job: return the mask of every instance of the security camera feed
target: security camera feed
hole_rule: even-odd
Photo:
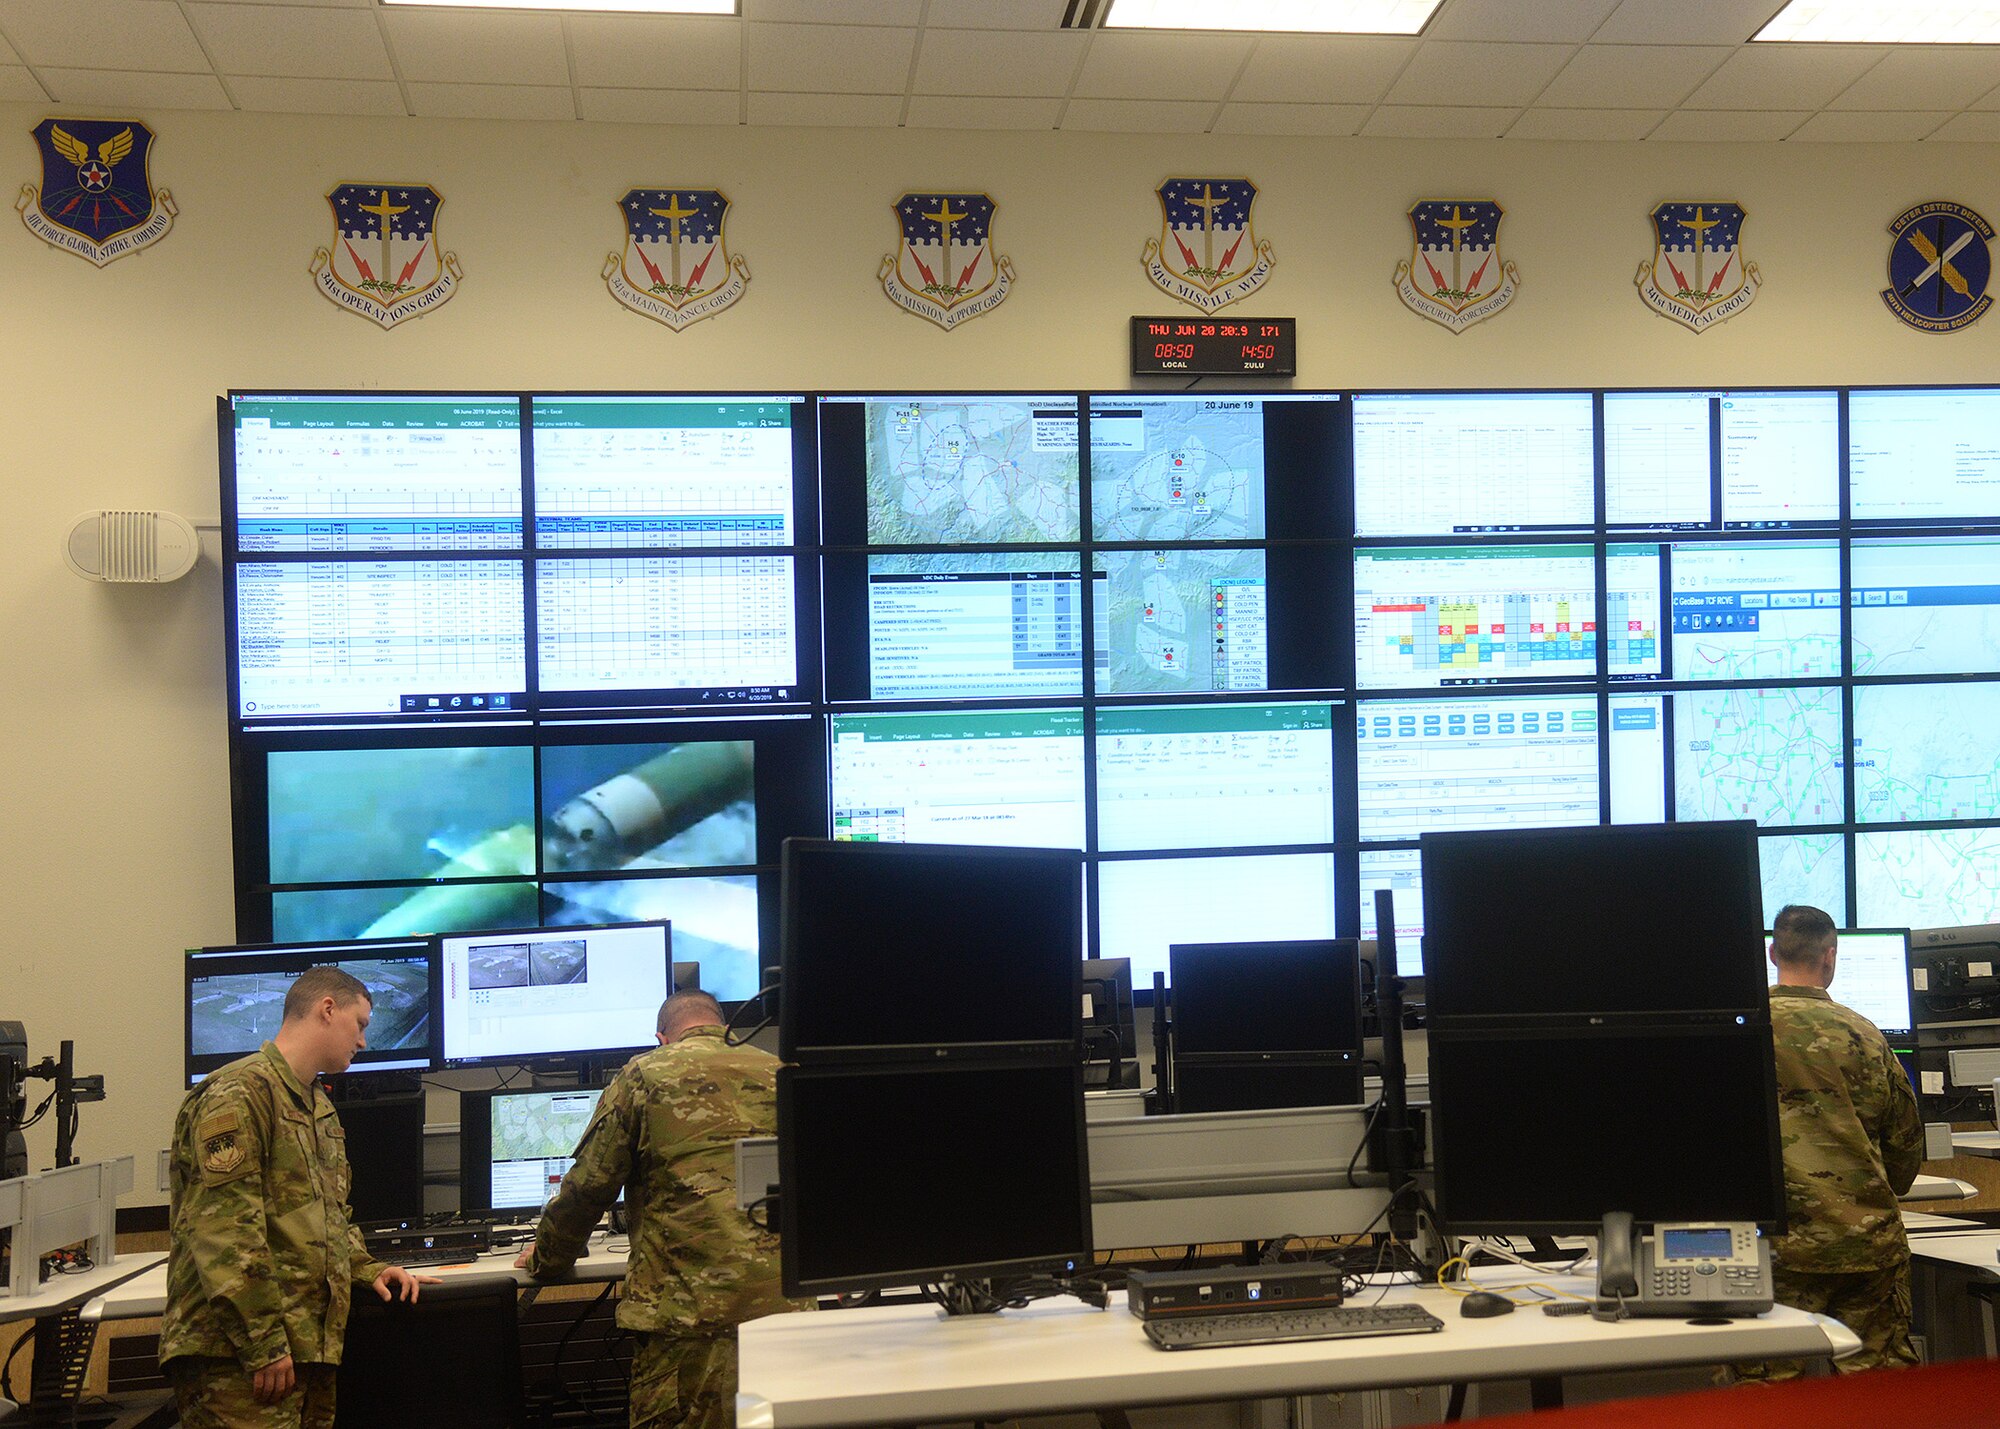
[[[270,882],[280,884],[407,879],[444,880],[505,874],[532,875],[534,798],[533,750],[523,747],[448,747],[430,748],[275,751],[267,759]],[[364,935],[360,928],[323,928],[301,933],[305,937]]]
[[[354,1070],[423,1068],[432,1065],[437,1032],[433,1000],[433,958],[425,940],[336,944],[303,944],[262,948],[214,948],[190,950],[187,969],[188,1068],[191,1079],[254,1051],[276,1034],[283,1020],[283,1003],[294,982],[309,966],[334,966],[358,979],[369,991],[372,1005],[365,1050],[356,1056]]]
[[[753,865],[757,862],[753,743],[745,741],[548,746],[542,752],[543,863],[550,874]]]
[[[670,990],[669,929],[664,922],[591,928],[539,929],[494,936],[474,934],[441,937],[439,941],[442,990],[442,1051],[447,1063],[520,1062],[651,1046],[658,1008]]]
[[[270,894],[273,937],[286,942],[328,938],[367,938],[420,935],[463,930],[506,929],[537,922],[537,886],[530,880],[476,883],[443,883],[397,886],[280,891]]]
[[[889,397],[866,402],[867,538],[874,545],[909,545],[1075,541],[1080,533],[1078,410],[1076,397]]]
[[[474,942],[468,945],[467,956],[468,985],[472,990],[553,986],[587,981],[589,972],[587,944],[581,939],[525,941]]]

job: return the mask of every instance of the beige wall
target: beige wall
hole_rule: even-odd
[[[180,1052],[178,948],[233,938],[221,608],[214,542],[194,576],[168,588],[106,588],[75,579],[58,555],[66,523],[86,507],[158,504],[206,521],[217,514],[214,396],[230,387],[541,388],[1122,388],[1128,316],[1171,310],[1140,273],[1139,250],[1159,226],[1153,187],[1170,173],[1245,173],[1261,186],[1256,225],[1279,259],[1272,283],[1248,308],[1299,318],[1301,387],[2000,381],[2000,317],[1948,338],[1917,335],[1891,320],[1881,302],[1889,219],[1915,201],[1954,197],[2000,219],[2000,152],[1986,146],[1540,145],[869,131],[710,130],[156,113],[155,181],[173,190],[182,215],[161,245],[99,271],[0,223],[0,481],[7,495],[0,626],[9,654],[0,683],[0,854],[15,900],[0,924],[0,1016],[26,1019],[36,1056],[74,1037],[81,1069],[105,1074],[110,1100],[83,1110],[82,1154],[141,1156],[138,1203],[153,1202],[153,1157],[171,1125]],[[444,196],[439,231],[465,268],[462,290],[438,312],[385,334],[317,295],[306,266],[331,229],[322,194],[336,182],[433,182]],[[712,183],[734,199],[728,237],[754,275],[738,308],[678,335],[616,307],[598,279],[604,256],[622,241],[612,202],[630,185]],[[1019,286],[1000,309],[947,335],[891,306],[873,278],[894,237],[887,205],[907,188],[974,186],[995,196],[997,249],[1014,260]],[[1401,309],[1389,277],[1410,243],[1404,212],[1416,198],[1494,196],[1508,209],[1501,244],[1523,279],[1513,308],[1457,338]],[[1643,309],[1631,280],[1651,250],[1645,213],[1663,198],[1732,198],[1747,207],[1746,248],[1769,284],[1745,314],[1699,339]],[[0,105],[10,181],[36,180],[29,130],[47,111]],[[38,1165],[50,1158],[46,1126],[30,1142]]]

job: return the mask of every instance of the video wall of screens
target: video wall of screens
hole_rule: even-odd
[[[787,835],[1077,849],[1084,855],[1087,950],[1130,959],[1142,991],[1174,942],[1373,936],[1375,889],[1393,889],[1404,970],[1420,972],[1422,832],[1750,817],[1760,824],[1766,904],[1817,903],[1844,926],[1941,926],[2000,915],[2000,389],[1821,389],[1476,393],[853,393],[783,396],[242,394],[224,404],[223,445],[241,936],[339,938],[633,919],[670,920],[675,953],[727,1000],[774,956],[776,846]]]

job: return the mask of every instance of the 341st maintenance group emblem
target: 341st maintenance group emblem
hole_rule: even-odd
[[[731,307],[743,294],[750,277],[746,261],[726,251],[724,227],[730,200],[715,189],[631,189],[617,203],[627,231],[624,250],[607,256],[602,275],[612,296],[624,307],[678,330]]]

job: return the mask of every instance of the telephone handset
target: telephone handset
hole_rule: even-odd
[[[1606,1213],[1600,1231],[1598,1293],[1594,1315],[1613,1320],[1630,1316],[1753,1316],[1771,1309],[1775,1300],[1769,1247],[1752,1222],[1657,1223],[1651,1236],[1639,1237],[1629,1212]]]

